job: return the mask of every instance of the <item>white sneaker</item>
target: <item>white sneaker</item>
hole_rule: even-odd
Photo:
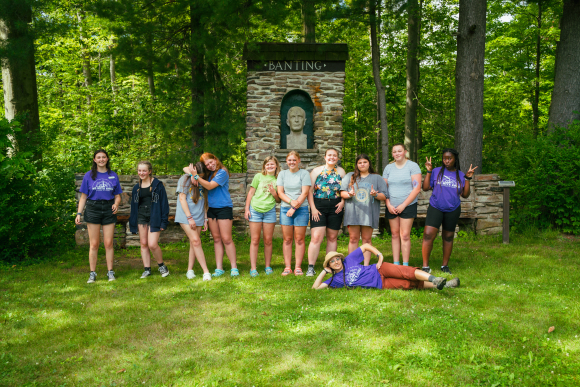
[[[203,276],[203,281],[210,281],[212,278],[211,273],[207,272],[209,273],[204,273]]]
[[[196,277],[193,270],[188,270],[186,274],[186,277],[189,279],[194,279],[192,278]]]
[[[142,279],[146,278],[151,275],[151,271],[149,270],[144,270],[144,271],[140,278]]]
[[[91,271],[90,274],[89,278],[87,282],[89,284],[94,283],[96,281],[97,273],[93,271]]]
[[[113,281],[116,280],[114,271],[110,270],[112,271],[108,271],[107,276],[109,281]]]

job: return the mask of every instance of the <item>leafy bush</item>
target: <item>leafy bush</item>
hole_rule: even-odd
[[[577,174],[580,169],[580,121],[576,121],[566,129],[558,128],[536,139],[530,138],[521,139],[508,159],[510,164],[507,169],[506,177],[516,182],[516,187],[511,190],[511,204],[514,210],[514,214],[509,216],[511,225],[516,230],[522,230],[532,224],[541,229],[555,227],[567,233],[580,234],[580,181]]]
[[[74,188],[74,174],[67,168],[56,168],[37,171],[32,160],[32,153],[27,151],[21,152],[15,150],[10,140],[20,130],[20,125],[15,119],[10,123],[3,117],[0,121],[0,183],[0,261],[11,263],[46,257],[56,249],[74,245],[74,226],[71,215],[75,212]]]

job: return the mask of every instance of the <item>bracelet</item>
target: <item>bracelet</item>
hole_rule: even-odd
[[[195,180],[198,180],[199,178],[200,177],[196,174],[194,177]]]
[[[473,177],[469,177],[465,176],[465,179],[468,180],[472,180]]]
[[[426,173],[427,174],[429,174],[433,172],[428,170]]]
[[[187,217],[187,220],[193,219],[193,216],[191,215]]]
[[[190,178],[191,177],[194,176],[192,174],[188,174]]]
[[[77,212],[77,215],[82,215],[82,213],[81,212]]]

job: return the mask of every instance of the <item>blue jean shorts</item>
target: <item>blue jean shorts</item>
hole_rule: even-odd
[[[286,214],[292,207],[281,207],[280,216],[280,224],[284,226],[290,226],[307,227],[309,220],[309,210],[308,206],[302,206],[297,209],[291,217],[287,216]]]
[[[276,214],[276,207],[274,207],[270,210],[264,213],[259,212],[254,210],[252,206],[250,204],[250,217],[249,221],[251,222],[262,223],[273,223],[275,224],[277,219]]]

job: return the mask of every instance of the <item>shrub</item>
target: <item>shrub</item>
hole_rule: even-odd
[[[30,152],[20,152],[16,150],[10,140],[21,129],[19,124],[15,119],[10,123],[3,117],[0,121],[0,171],[2,177],[0,181],[0,261],[12,263],[49,256],[55,249],[70,246],[74,243],[74,226],[71,215],[75,212],[74,188],[74,175],[70,169],[60,168],[37,171]]]

